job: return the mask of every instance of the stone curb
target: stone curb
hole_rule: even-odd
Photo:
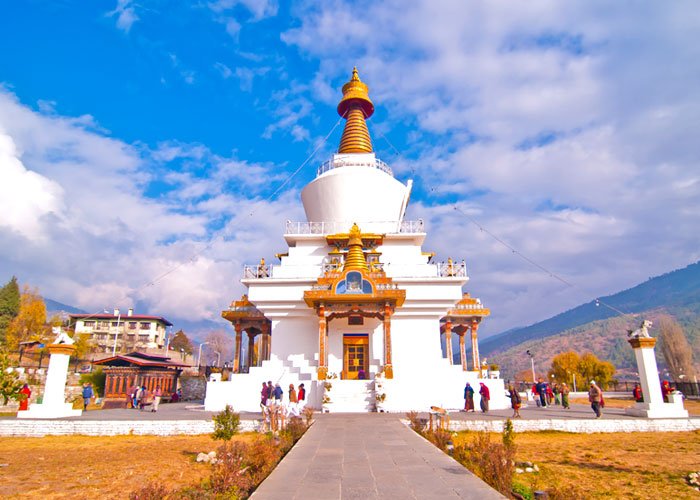
[[[76,435],[97,436],[140,435],[154,435],[161,436],[211,434],[215,428],[212,420],[153,420],[149,421],[107,420],[100,421],[70,420],[0,420],[0,437],[34,437]],[[250,432],[257,431],[259,427],[259,420],[241,420],[239,431],[244,432]]]
[[[514,432],[543,431],[555,431],[575,433],[602,433],[625,432],[682,432],[700,430],[700,418],[682,419],[607,419],[603,418],[586,420],[580,419],[560,419],[512,420]],[[503,432],[505,420],[479,421],[451,420],[449,428],[453,431],[472,431]],[[409,425],[408,419],[401,419],[404,424]]]

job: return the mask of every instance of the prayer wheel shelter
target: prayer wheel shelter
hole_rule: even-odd
[[[182,369],[188,365],[171,361],[170,357],[136,352],[126,353],[94,361],[92,365],[101,365],[106,376],[104,396],[106,400],[117,400],[124,401],[128,390],[135,385],[139,386],[146,386],[147,390],[152,392],[159,386],[164,396],[168,396],[176,391],[178,379]]]

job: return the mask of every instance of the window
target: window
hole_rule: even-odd
[[[141,322],[140,325],[140,329],[143,330],[150,330],[151,328],[151,323],[149,322]]]
[[[137,322],[129,322],[128,324],[128,328],[131,330],[135,330],[137,327]]]
[[[111,324],[112,327],[117,327],[121,324],[117,321],[113,321]]]
[[[99,321],[98,324],[98,328],[105,328],[103,329],[109,328],[109,321]]]
[[[84,327],[93,328],[94,328],[95,325],[95,321],[84,321]]]

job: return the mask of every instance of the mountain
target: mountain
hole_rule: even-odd
[[[45,303],[47,311],[47,316],[50,317],[56,314],[66,313],[69,314],[84,314],[87,312],[81,309],[71,306],[62,303],[48,298],[44,298]]]
[[[551,364],[552,357],[561,352],[572,350],[582,353],[588,351],[592,352],[602,359],[610,361],[618,368],[618,379],[633,375],[636,369],[633,353],[626,341],[626,330],[636,327],[642,316],[655,322],[662,314],[672,315],[682,326],[694,352],[700,352],[700,261],[686,267],[648,280],[641,284],[613,295],[601,298],[601,301],[627,313],[636,313],[638,316],[621,315],[603,306],[597,306],[594,300],[531,326],[509,330],[480,342],[480,351],[483,357],[488,356],[490,362],[498,363],[506,378],[514,378],[515,374],[530,367],[530,360],[526,353],[528,349],[534,354],[537,372],[545,372]],[[662,369],[664,365],[661,350],[657,349],[657,358]],[[655,336],[659,333],[652,330],[651,334]],[[696,364],[700,361],[696,353]]]
[[[689,310],[700,314],[700,261],[683,268],[652,278],[641,284],[613,295],[601,298],[601,301],[627,313],[638,313],[663,308],[673,314],[674,310]],[[480,352],[485,355],[501,352],[526,341],[545,338],[585,324],[618,316],[617,312],[603,305],[597,306],[594,300],[538,323],[526,327],[513,329],[487,338],[480,342]]]

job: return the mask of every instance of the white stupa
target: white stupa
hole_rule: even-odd
[[[480,381],[490,388],[492,409],[508,407],[502,379],[488,377],[489,372],[478,361],[477,325],[490,310],[461,290],[468,280],[464,262],[432,263],[433,254],[421,249],[426,235],[423,221],[405,221],[404,216],[411,192],[411,180],[404,184],[395,178],[390,168],[375,156],[365,120],[373,114],[374,107],[368,96],[368,89],[354,69],[351,80],[345,84],[337,112],[347,120],[337,155],[320,167],[316,178],[301,191],[307,222],[287,222],[284,237],[289,251],[278,255],[281,264],[245,266],[242,281],[249,293],[221,314],[233,324],[236,334],[236,352],[231,380],[208,382],[204,408],[211,411],[222,410],[227,404],[239,411],[259,411],[261,382],[279,383],[286,393],[290,384],[305,384],[308,405],[330,411],[393,411],[426,410],[432,406],[455,409],[464,407],[463,391],[467,381],[475,388],[478,409]],[[453,363],[451,333],[460,335],[460,363]],[[471,331],[472,360],[466,360],[465,335]],[[243,331],[249,339],[247,360],[241,360]]]

